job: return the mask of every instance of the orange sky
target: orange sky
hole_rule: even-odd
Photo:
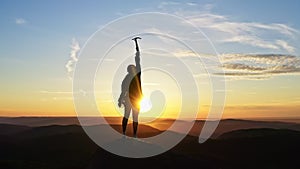
[[[268,117],[299,117],[300,103],[300,94],[296,91],[300,91],[298,75],[291,75],[287,76],[283,76],[273,77],[269,79],[259,80],[227,81],[227,86],[226,101],[224,109],[223,118],[245,118]],[[1,106],[0,115],[3,116],[76,116],[71,92],[53,92],[39,91],[35,92],[25,91],[20,91],[13,93],[9,93],[3,92],[0,98],[1,100]],[[108,116],[121,115],[123,110],[116,107],[116,103],[108,102],[101,103],[101,98],[98,102],[98,106],[102,108],[104,114]],[[209,101],[204,99],[202,103],[200,103],[200,110],[198,116],[200,118],[204,118],[207,114],[210,106]],[[169,117],[173,118],[178,107],[172,107],[172,102],[170,102],[170,107],[166,109],[165,115],[159,117]],[[146,111],[143,115],[148,116]]]

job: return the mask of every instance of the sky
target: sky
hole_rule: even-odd
[[[300,21],[298,9],[300,5],[298,1],[276,1],[272,2],[255,0],[242,2],[235,0],[175,1],[127,1],[87,1],[37,1],[1,1],[0,10],[0,75],[1,79],[0,116],[76,116],[73,103],[72,90],[73,73],[76,62],[81,61],[79,53],[93,33],[119,18],[132,14],[148,12],[157,12],[171,14],[179,17],[199,28],[211,41],[216,51],[202,47],[198,53],[204,60],[213,56],[220,58],[220,65],[212,68],[214,73],[210,76],[222,76],[223,71],[226,78],[226,97],[223,118],[257,118],[280,117],[294,118],[299,117],[300,103],[300,73]],[[121,115],[122,109],[116,108],[115,101],[111,99],[111,95],[105,96],[100,90],[109,90],[101,85],[102,78],[100,70],[96,77],[96,99],[99,107],[104,104],[105,115]],[[208,74],[197,81],[201,98],[198,118],[203,118],[208,114],[212,99],[211,84],[207,83]],[[171,30],[156,29],[152,27],[149,31],[160,33],[168,32],[182,39],[186,38],[193,46],[204,46],[200,42],[191,40],[192,35],[185,33],[188,29],[177,23],[166,24],[166,28],[173,26]],[[193,61],[194,54],[177,46],[172,48],[160,38],[159,44],[173,51],[172,56],[185,59],[192,65],[197,63]],[[165,88],[173,80],[161,75],[160,79],[166,79],[164,85],[158,86],[153,85],[156,78],[149,78],[153,72],[145,72],[145,89]],[[145,37],[141,43],[145,50],[145,57],[156,52],[145,49],[158,40]],[[125,73],[118,76],[114,82],[113,97],[118,97],[118,87]],[[127,49],[129,44],[123,43],[120,47],[118,53],[114,56],[112,51],[112,58],[117,57],[121,50]],[[176,101],[172,101],[167,111],[171,112],[177,109]],[[165,89],[166,98],[173,97],[171,89]],[[123,31],[132,28],[130,24],[119,28]],[[134,49],[123,51],[133,55]],[[172,113],[168,114],[164,117],[175,117]],[[198,68],[201,72],[205,72],[204,67]],[[108,62],[107,71],[113,63]],[[158,22],[163,18],[152,18]],[[147,23],[139,23],[140,28]],[[128,60],[125,65],[133,60]],[[124,69],[118,69],[121,73]],[[178,94],[179,90],[173,93]]]

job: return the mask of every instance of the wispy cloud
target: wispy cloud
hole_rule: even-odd
[[[59,95],[60,94],[65,94],[70,95],[74,92],[68,91],[54,91],[43,90],[39,91],[40,93],[45,94],[55,94]]]
[[[300,58],[296,56],[291,55],[269,54],[223,54],[221,56],[223,64],[221,66],[225,72],[224,75],[228,76],[235,77],[250,79],[262,79],[270,77],[274,75],[296,73],[300,73]]]
[[[25,19],[21,18],[16,18],[15,21],[15,23],[19,25],[26,24],[27,22]]]
[[[168,2],[161,2],[158,8],[161,10],[178,15],[184,18],[189,22],[192,23],[203,31],[214,43],[223,44],[239,44],[245,46],[250,46],[256,49],[267,49],[270,51],[275,51],[274,53],[286,53],[294,54],[296,47],[295,47],[297,43],[292,43],[294,42],[290,40],[295,40],[300,35],[300,31],[284,23],[263,23],[255,21],[256,20],[250,22],[248,21],[237,20],[236,17],[229,16],[215,13],[211,10],[214,8],[214,4],[198,5],[195,3],[183,3],[166,1]],[[192,39],[195,37],[189,37]],[[187,22],[184,23],[188,24]]]
[[[200,28],[205,29],[214,34],[218,36],[217,42],[222,43],[238,43],[266,49],[279,50],[281,49],[287,51],[285,52],[293,53],[295,48],[285,40],[273,38],[272,34],[273,35],[281,36],[286,39],[292,38],[295,36],[299,35],[299,31],[289,26],[284,24],[274,23],[266,24],[255,22],[242,22],[232,21],[229,16],[225,16],[209,13],[204,13],[193,16],[187,16],[188,20],[196,25]],[[272,38],[265,38],[270,37]]]
[[[73,100],[73,97],[52,97],[52,100],[56,101],[65,100]]]
[[[196,6],[198,4],[191,2],[187,2],[186,4],[190,6]]]
[[[287,43],[286,41],[282,40],[276,40],[276,44],[277,44],[282,48],[291,53],[293,53],[295,50],[295,48]]]
[[[177,57],[197,57],[198,56],[197,53],[194,52],[190,50],[177,50],[173,52],[172,51],[172,55],[176,56]]]
[[[72,79],[73,77],[73,73],[75,65],[78,60],[78,53],[80,49],[79,43],[74,37],[72,40],[71,49],[70,56],[69,54],[70,59],[66,64],[65,66],[67,70],[67,72],[69,79]]]
[[[70,91],[58,91],[46,90],[42,90],[38,92],[44,95],[44,99],[43,97],[42,101],[49,101],[53,100],[51,101],[67,100],[71,100],[73,99],[72,95],[74,93]]]
[[[159,10],[160,9],[162,9],[166,7],[175,6],[180,5],[180,3],[179,2],[171,1],[164,1],[162,2],[158,5]]]

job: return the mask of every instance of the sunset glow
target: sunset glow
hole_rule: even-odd
[[[298,10],[293,3],[277,2],[276,6],[268,6],[268,2],[257,2],[265,4],[253,7],[253,3],[237,4],[233,2],[218,1],[210,3],[163,3],[159,1],[148,1],[150,2],[130,3],[124,7],[120,4],[106,4],[105,11],[85,8],[85,4],[74,3],[74,8],[70,9],[68,2],[61,2],[59,7],[52,6],[51,2],[42,2],[10,4],[3,3],[0,8],[6,16],[1,15],[0,64],[1,87],[0,106],[0,116],[76,116],[73,94],[93,95],[98,108],[99,112],[86,112],[86,116],[100,115],[107,116],[122,116],[124,108],[119,108],[117,101],[120,94],[122,80],[126,74],[126,66],[134,62],[133,56],[135,51],[134,45],[131,40],[121,42],[108,53],[108,58],[101,62],[101,69],[91,76],[95,76],[95,85],[92,91],[81,91],[77,93],[73,93],[73,75],[76,63],[80,60],[80,52],[91,35],[104,25],[123,16],[137,12],[146,12],[151,11],[168,13],[182,18],[199,28],[199,34],[204,32],[203,39],[195,39],[185,31],[185,23],[176,23],[175,32],[170,32],[154,28],[143,30],[177,37],[184,42],[190,42],[192,48],[201,46],[201,52],[197,53],[180,47],[174,42],[162,37],[146,36],[140,41],[141,47],[141,61],[142,67],[148,63],[146,58],[155,58],[182,59],[191,64],[191,74],[198,86],[199,98],[199,105],[198,118],[205,118],[212,107],[213,93],[221,91],[214,91],[211,79],[221,76],[225,76],[226,91],[223,118],[278,118],[283,117],[292,118],[299,117],[300,103],[300,50],[299,46],[300,38],[300,19],[298,15],[276,12],[282,9]],[[163,72],[147,70],[142,71],[142,89],[148,96],[141,101],[141,113],[145,116],[157,117],[176,118],[181,109],[181,88],[174,79]],[[154,60],[151,64],[161,64],[173,70],[182,70],[172,62],[162,62]],[[150,97],[154,91],[162,92],[162,96],[158,95],[159,101]],[[218,59],[220,65],[210,67],[204,65]],[[122,66],[117,62],[122,56],[129,59],[122,60]],[[132,25],[124,25],[121,30],[130,29]],[[186,77],[185,73],[178,71],[178,77]],[[90,59],[91,64],[98,64],[99,60]],[[121,12],[113,10],[116,6],[123,9]],[[117,71],[118,75],[112,76],[110,70]],[[185,110],[186,117],[191,116],[191,112]],[[33,8],[39,9],[45,13],[37,13]],[[207,73],[208,68],[215,71],[211,74]],[[97,53],[102,44],[94,48]],[[160,18],[155,18],[161,23],[166,23]],[[172,25],[163,25],[169,30]],[[101,6],[97,1],[93,6]],[[224,11],[221,6],[229,10]],[[188,100],[193,105],[193,100]],[[195,60],[199,56],[201,60]]]

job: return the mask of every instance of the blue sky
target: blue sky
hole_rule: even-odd
[[[298,76],[293,76],[300,72],[299,50],[300,40],[300,19],[299,10],[300,2],[295,0],[283,1],[272,1],[250,0],[246,1],[230,0],[179,1],[102,1],[90,1],[70,0],[60,1],[56,0],[50,1],[39,1],[35,0],[17,1],[1,1],[0,10],[0,61],[1,91],[4,95],[0,103],[3,110],[12,109],[11,104],[15,102],[21,105],[25,104],[25,95],[36,95],[41,91],[62,91],[71,92],[72,82],[68,77],[65,65],[70,59],[71,46],[73,38],[81,47],[88,38],[97,30],[106,24],[120,17],[130,14],[146,12],[161,12],[173,14],[184,18],[199,27],[213,42],[224,59],[224,67],[235,80],[241,79],[246,80],[257,79],[257,74],[260,78],[267,79],[272,75],[292,74],[294,84],[300,81]],[[24,95],[18,99],[11,98],[6,102],[4,96],[12,95]],[[233,63],[231,54],[240,54],[233,56],[238,58]],[[270,58],[267,54],[275,54],[277,57]],[[228,82],[234,85],[242,82]],[[248,71],[245,76],[240,74]],[[41,97],[47,97],[43,92]],[[265,61],[269,65],[262,65]],[[278,80],[288,78],[284,76]],[[243,85],[242,90],[248,86]],[[286,56],[291,54],[293,58]],[[252,63],[255,58],[256,63]]]
[[[65,45],[70,44],[71,38],[76,37],[82,43],[96,30],[101,26],[123,15],[139,12],[150,11],[157,11],[173,13],[180,11],[202,11],[207,10],[211,13],[223,16],[228,16],[232,22],[256,22],[265,24],[274,23],[280,23],[285,24],[299,30],[300,26],[299,24],[300,20],[298,13],[299,1],[277,1],[273,2],[256,0],[252,1],[243,1],[243,2],[231,0],[223,1],[191,1],[197,6],[187,5],[188,1],[180,1],[180,4],[176,4],[176,1],[129,1],[125,3],[122,1],[87,1],[67,1],[1,1],[1,8],[0,24],[1,28],[1,52],[4,54],[11,54],[15,57],[26,57],[21,55],[17,52],[26,51],[28,57],[37,52],[31,53],[27,49],[33,49],[38,46],[40,50],[48,53],[52,53],[52,57],[58,57],[66,54],[67,50],[63,49]],[[16,24],[17,19],[24,20],[24,23]],[[49,51],[49,45],[57,50]],[[212,9],[203,9],[208,5]],[[18,51],[13,50],[17,45]]]
[[[16,45],[21,51],[24,50],[34,48],[32,43],[40,44],[41,50],[47,51],[47,46],[52,46],[57,49],[70,42],[73,37],[78,38],[82,43],[96,30],[101,26],[123,15],[139,12],[150,11],[157,11],[174,13],[174,11],[205,11],[204,6],[211,5],[209,13],[217,14],[223,16],[228,16],[231,21],[240,22],[257,22],[266,24],[271,23],[280,23],[285,24],[299,30],[300,26],[299,24],[300,20],[298,13],[299,1],[277,1],[273,2],[256,0],[252,1],[243,1],[243,2],[231,0],[223,1],[191,1],[198,6],[190,6],[185,4],[189,1],[180,1],[180,5],[170,1],[129,1],[125,3],[122,1],[90,1],[86,2],[82,1],[67,1],[1,1],[1,24],[1,51],[9,53]],[[23,19],[25,23],[16,24],[16,19]],[[52,50],[53,55],[60,55]]]

